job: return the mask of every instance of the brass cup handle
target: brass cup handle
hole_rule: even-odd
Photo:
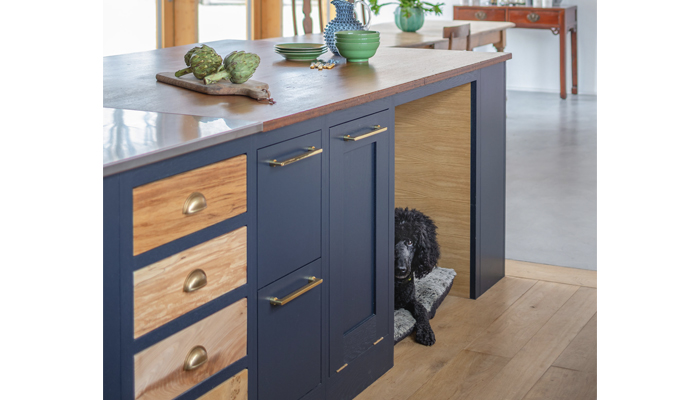
[[[199,345],[192,348],[188,354],[185,361],[184,366],[184,371],[190,371],[198,368],[207,362],[208,358],[206,349],[202,346]]]
[[[533,23],[537,22],[540,18],[540,16],[534,12],[532,12],[528,14],[526,18],[531,22]]]
[[[191,215],[199,212],[207,208],[207,204],[204,195],[199,192],[194,192],[188,196],[184,203],[182,213],[186,215]]]
[[[293,157],[287,160],[279,162],[275,159],[269,162],[269,166],[275,167],[280,166],[280,167],[288,165],[293,163],[313,156],[322,153],[324,149],[316,149],[313,145],[312,147],[306,148],[307,152],[298,156]]]
[[[475,17],[479,20],[485,20],[487,16],[485,11],[478,11],[475,13]]]
[[[207,277],[205,272],[200,269],[196,269],[189,274],[186,279],[184,283],[183,291],[187,293],[193,292],[198,290],[207,285]]]
[[[301,288],[293,292],[285,297],[281,299],[274,297],[269,300],[272,305],[279,305],[281,306],[286,304],[319,285],[323,282],[323,279],[319,279],[315,277],[310,277],[308,280],[309,283]]]
[[[386,131],[389,128],[385,127],[383,128],[379,125],[375,125],[372,127],[374,130],[368,133],[361,135],[353,137],[349,136],[351,135],[346,135],[341,138],[346,141],[357,141]]]

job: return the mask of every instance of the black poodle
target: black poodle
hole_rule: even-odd
[[[436,236],[436,227],[434,223],[429,217],[417,210],[395,208],[395,310],[403,308],[410,312],[416,320],[416,342],[431,347],[435,342],[435,336],[430,325],[428,311],[415,297],[415,288],[414,279],[423,277],[430,273],[436,265],[440,252]]]

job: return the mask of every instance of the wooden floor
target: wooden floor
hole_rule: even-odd
[[[571,400],[596,399],[597,387],[597,317],[597,272],[506,260],[506,277],[475,301],[448,295],[431,322],[437,340],[435,345],[428,347],[417,344],[413,337],[408,337],[395,346],[395,366],[355,399],[362,400],[425,400],[471,400],[562,399]]]

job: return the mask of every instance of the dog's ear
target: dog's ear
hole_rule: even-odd
[[[422,278],[431,272],[436,265],[440,254],[439,247],[436,236],[436,227],[432,220],[423,214],[424,218],[418,230],[418,240],[416,244],[416,251],[414,257],[414,262],[412,266],[416,278]]]

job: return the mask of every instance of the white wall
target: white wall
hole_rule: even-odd
[[[513,58],[507,62],[507,88],[513,90],[540,91],[558,93],[560,89],[559,82],[559,35],[555,36],[548,30],[542,30],[513,28],[507,31],[507,45],[505,51],[513,54]],[[562,5],[578,5],[578,94],[597,94],[597,0],[563,0]],[[427,15],[425,19],[453,19],[453,5],[461,5],[461,0],[437,0],[445,3],[444,14],[440,16]],[[373,16],[373,21],[380,22],[393,21],[393,6],[385,6],[380,16]],[[567,93],[571,91],[570,33],[567,37]],[[492,46],[482,46],[474,51],[496,51]]]

